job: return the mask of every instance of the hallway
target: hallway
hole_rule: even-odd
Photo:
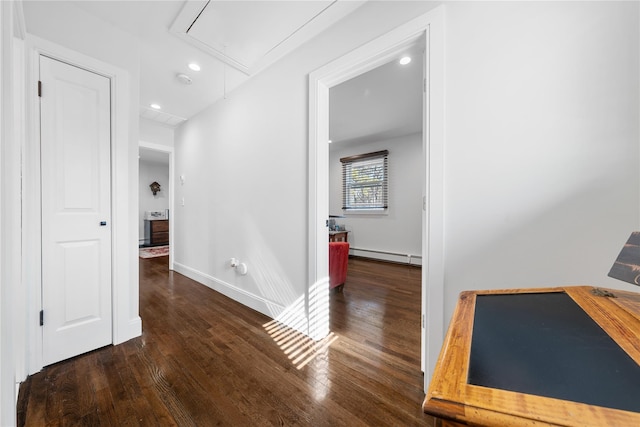
[[[22,384],[18,406],[19,425],[170,425],[189,426],[230,425],[388,426],[432,425],[432,418],[421,412],[423,376],[420,371],[420,268],[350,259],[348,279],[343,293],[331,293],[331,329],[334,338],[329,345],[312,345],[298,334],[270,329],[270,319],[168,269],[168,257],[140,259],[140,310],[143,321],[143,336],[115,347],[110,346],[48,367]],[[303,366],[293,363],[296,353],[310,355]],[[277,344],[286,335],[290,345]]]

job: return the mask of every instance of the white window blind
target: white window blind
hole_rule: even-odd
[[[342,168],[343,210],[382,210],[388,208],[388,150],[384,150],[376,152],[341,158]]]

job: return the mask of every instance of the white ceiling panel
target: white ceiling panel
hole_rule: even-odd
[[[230,58],[248,69],[254,65],[265,55],[291,36],[300,28],[311,21],[325,9],[331,5],[334,1],[280,2],[241,2],[213,1],[208,4],[188,31],[189,35]]]
[[[362,5],[365,1],[327,0],[289,1],[231,1],[211,0],[203,4],[202,0],[188,0],[172,26],[171,30],[186,41],[212,55],[231,66],[249,75],[254,74],[277,60]]]
[[[140,117],[148,119],[173,127],[177,126],[181,124],[188,119],[181,117],[157,110],[144,106],[140,106]]]

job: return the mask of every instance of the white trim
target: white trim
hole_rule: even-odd
[[[16,382],[21,382],[27,377],[26,330],[26,311],[27,291],[23,285],[24,281],[23,271],[24,267],[23,257],[24,253],[21,221],[22,217],[23,192],[22,185],[22,159],[24,155],[25,135],[26,126],[25,121],[25,44],[23,39],[15,38],[13,44],[14,52],[14,104],[13,119],[15,123],[14,136],[14,145],[13,149],[18,150],[12,162],[14,166],[15,184],[12,204],[13,208],[12,216],[14,225],[12,231],[15,235],[15,273],[16,277],[12,281],[12,283],[20,284],[15,300],[16,308],[14,330],[16,334],[14,343],[16,347]],[[3,192],[3,199],[8,200],[7,194]]]
[[[10,321],[6,314],[6,309],[3,308],[4,295],[7,289],[2,278],[2,274],[5,268],[5,263],[2,250],[0,246],[0,423],[9,418],[8,412],[11,412],[12,423],[15,423],[15,405],[6,403],[5,392],[5,388],[3,380],[3,369],[14,368],[11,362],[6,359],[4,350],[6,346],[11,345],[10,336],[5,333],[7,329],[5,325]],[[0,161],[2,161],[2,149],[5,143],[5,139],[4,135],[5,129],[5,114],[11,106],[8,99],[4,95],[5,80],[7,80],[3,55],[4,49],[5,39],[10,36],[11,27],[5,25],[5,7],[11,7],[11,5],[5,6],[0,3]],[[2,208],[4,204],[1,196],[0,198],[0,225],[2,224]],[[0,195],[4,194],[2,189],[3,181],[0,176]],[[0,226],[0,242],[2,240],[3,234]],[[10,86],[7,82],[6,86]],[[4,304],[9,305],[5,301]]]
[[[343,214],[345,217],[352,216],[356,217],[361,215],[364,216],[389,216],[389,208],[380,208],[378,209],[342,209]]]
[[[413,254],[405,254],[393,252],[371,249],[350,247],[349,255],[358,257],[390,262],[408,265],[418,266],[422,266],[422,256]]]
[[[176,212],[174,202],[175,201],[174,196],[175,192],[174,188],[175,184],[175,168],[174,147],[144,141],[140,140],[139,143],[139,147],[169,154],[169,235],[169,270],[174,270],[174,217]]]
[[[131,219],[129,211],[130,178],[129,161],[129,111],[130,107],[129,88],[129,76],[127,71],[29,34],[27,40],[28,63],[27,88],[27,107],[28,133],[25,147],[24,168],[24,199],[23,224],[30,224],[24,229],[25,255],[25,282],[28,294],[28,326],[29,337],[28,348],[29,360],[28,369],[31,374],[43,368],[42,333],[37,317],[41,306],[41,238],[40,215],[40,193],[39,104],[36,87],[39,76],[39,56],[44,55],[71,64],[111,79],[112,112],[111,176],[112,184],[112,204],[112,257],[113,345],[118,344],[141,335],[141,320],[138,314],[138,301],[131,300],[138,297],[138,283],[129,280],[133,261],[137,261],[137,246],[134,251],[131,229]]]
[[[328,135],[329,120],[328,113],[329,88],[388,62],[396,53],[424,38],[429,59],[426,63],[426,74],[430,79],[431,84],[427,86],[424,131],[426,159],[424,168],[429,167],[429,174],[425,174],[425,200],[429,201],[423,227],[423,238],[426,242],[423,249],[423,271],[429,272],[423,278],[423,303],[428,298],[427,313],[427,336],[422,345],[426,390],[435,362],[432,355],[438,355],[444,337],[443,318],[444,314],[443,283],[444,272],[443,253],[443,187],[444,101],[444,75],[441,71],[444,67],[444,23],[443,6],[438,6],[433,10],[399,27],[311,73],[309,77],[309,169],[308,282],[311,290],[313,284],[326,279],[328,272],[328,262],[325,221],[328,217]]]
[[[23,0],[14,0],[14,33],[17,38],[24,41],[27,35],[26,27],[26,23],[24,15]]]
[[[426,392],[443,344],[446,324],[444,317],[444,185],[445,111],[445,6],[440,6],[431,12],[428,19],[426,60],[425,115],[424,150],[426,169],[424,198],[426,202],[425,219],[426,230],[423,230],[422,313],[426,320],[422,333],[422,366],[424,373],[424,388]]]
[[[27,373],[33,374],[39,371],[43,366],[42,357],[42,333],[37,319],[41,304],[41,255],[40,191],[40,169],[39,124],[39,110],[37,106],[37,93],[34,84],[27,84],[38,80],[38,64],[34,59],[34,50],[27,35],[26,44],[25,85],[26,131],[22,166],[23,170],[22,186],[23,190],[22,204],[23,208],[22,217],[22,223],[28,225],[22,228],[23,240],[23,279],[27,292],[27,302],[26,306],[27,316],[26,324],[27,336]]]
[[[284,312],[286,308],[281,304],[256,295],[219,279],[177,262],[173,262],[175,271],[228,297],[235,301],[261,313],[270,318],[277,318],[278,314]]]
[[[13,98],[14,91],[13,86],[14,59],[13,52],[13,4],[0,1],[0,195],[0,264],[0,425],[15,425],[16,413],[15,399],[17,395],[14,387],[16,368],[15,354],[16,344],[16,333],[12,325],[16,321],[18,309],[15,305],[15,292],[20,289],[19,283],[13,282],[16,267],[12,263],[12,257],[18,254],[12,253],[15,243],[12,239],[11,227],[15,226],[16,218],[12,218],[14,195],[11,176],[13,155],[17,143],[13,141],[14,137],[14,121],[13,110],[15,106]]]

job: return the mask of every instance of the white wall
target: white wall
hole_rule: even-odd
[[[172,147],[174,146],[174,128],[160,124],[152,120],[140,117],[139,120],[139,140],[147,142]]]
[[[189,120],[176,131],[176,176],[186,175],[185,185],[176,184],[175,235],[175,268],[259,310],[275,317],[286,308],[295,311],[300,304],[303,312],[307,280],[307,196],[308,135],[307,126],[308,96],[308,73],[435,6],[425,2],[372,2],[366,4],[324,33],[258,75],[220,101]],[[240,277],[226,264],[231,257],[236,257],[248,264],[249,274]],[[179,202],[183,197],[186,205],[182,208]]]
[[[22,280],[21,209],[21,153],[24,136],[24,31],[20,4],[13,2],[1,2],[0,7],[0,193],[0,296],[0,425],[13,425],[16,421],[16,405],[18,385],[26,375],[25,361],[26,323],[25,305],[26,291],[21,284]]]
[[[640,226],[639,174],[638,4],[634,2],[494,2],[452,2],[446,4],[446,40],[445,243],[445,324],[451,315],[460,290],[471,289],[550,286],[582,283],[628,289],[632,286],[605,277],[627,235]],[[307,73],[434,6],[423,2],[371,2],[256,77],[182,126],[176,134],[177,175],[186,174],[188,179],[183,187],[176,186],[178,199],[185,196],[186,206],[176,208],[177,241],[176,260],[188,271],[249,305],[259,300],[274,302],[263,311],[274,313],[295,301],[305,290],[307,239]],[[249,262],[249,276],[236,276],[224,263],[233,255]]]
[[[407,255],[416,255],[411,258],[411,263],[420,265],[422,223],[422,179],[424,172],[422,153],[422,134],[414,134],[387,140],[370,142],[342,147],[337,143],[331,144],[329,154],[329,213],[335,215],[343,215],[346,217],[336,219],[336,224],[344,224],[349,231],[348,238],[351,248],[351,254],[355,255],[401,262],[409,262]],[[342,209],[342,165],[339,158],[377,151],[389,149],[388,165],[389,169],[389,208],[385,214],[365,214],[345,213]],[[404,256],[394,256],[354,250],[353,248],[402,254]]]
[[[11,285],[12,242],[8,236],[10,232],[10,226],[16,226],[11,221],[11,217],[8,211],[9,205],[6,199],[7,193],[12,196],[7,171],[13,168],[12,159],[8,159],[6,153],[13,150],[17,144],[13,140],[13,120],[12,111],[14,106],[12,97],[13,75],[13,4],[3,1],[0,5],[0,158],[0,218],[0,367],[0,425],[15,425],[15,392],[16,362],[14,356],[15,341],[12,325],[16,318],[12,308],[18,288]]]
[[[141,244],[144,239],[144,211],[164,211],[169,208],[169,165],[155,162],[149,162],[141,160],[139,163],[139,240]],[[154,181],[158,182],[161,186],[161,191],[154,196],[149,186]]]
[[[585,284],[636,290],[633,286],[606,277],[618,253],[631,232],[639,228],[639,97],[638,90],[639,62],[638,2],[455,3],[446,5],[446,66],[445,263],[445,316],[449,321],[458,293],[465,289],[509,288]]]

